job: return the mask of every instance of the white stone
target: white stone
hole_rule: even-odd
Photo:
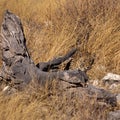
[[[5,88],[4,86],[3,92],[10,90],[10,86],[6,86]]]
[[[98,80],[94,80],[93,83],[94,86],[100,85],[99,84]]]
[[[109,73],[102,79],[105,80],[120,80],[120,75],[115,74],[111,73]]]

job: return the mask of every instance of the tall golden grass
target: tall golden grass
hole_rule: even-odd
[[[90,64],[92,57],[95,60],[91,70],[87,72],[91,79],[101,79],[107,72],[111,72],[120,74],[120,10],[120,1],[118,0],[55,0],[0,0],[0,25],[2,22],[3,14],[6,9],[8,9],[20,17],[23,24],[24,29],[27,41],[28,49],[31,55],[33,60],[37,63],[41,61],[47,61],[52,58],[58,56],[63,55],[73,47],[76,47],[78,50],[74,57],[71,69],[76,68],[86,68]],[[52,98],[48,97],[41,101],[41,95],[45,96],[45,93],[38,90],[37,92],[31,95],[31,96],[25,93],[18,94],[8,98],[0,96],[0,110],[2,110],[0,113],[0,119],[17,120],[22,119],[26,120],[28,119],[35,120],[39,119],[40,120],[49,119],[53,120],[60,119],[64,120],[69,119],[67,116],[69,117],[69,108],[73,112],[72,119],[75,120],[79,119],[84,120],[90,120],[105,119],[106,107],[101,113],[97,107],[95,100],[90,101],[90,100],[84,102],[78,101],[73,101],[77,99],[69,100],[70,101],[65,100],[64,96],[60,97],[58,95],[54,95]],[[76,111],[73,110],[73,106],[75,107]],[[99,116],[95,115],[99,112]],[[98,117],[103,116],[100,118]]]
[[[90,77],[95,79],[100,78],[107,72],[120,73],[120,64],[119,60],[120,56],[120,47],[119,27],[120,11],[119,13],[120,4],[119,0],[114,1],[106,0],[75,0],[77,1],[71,0],[41,0],[38,1],[34,0],[21,0],[23,1],[17,0],[13,0],[9,1],[5,0],[1,0],[0,5],[0,23],[2,22],[2,18],[4,10],[8,9],[10,10],[21,18],[24,28],[28,46],[30,52],[33,60],[37,63],[40,61],[46,61],[56,56],[61,55],[65,53],[72,47],[77,47],[78,49],[77,55],[74,58],[74,62],[72,68],[86,67],[86,63],[88,65],[91,58],[94,56],[95,62],[92,68],[89,72]]]
[[[9,96],[3,96],[1,93],[0,98],[0,120],[45,120],[106,120],[106,114],[113,109],[109,106],[102,104],[98,104],[95,98],[93,99],[89,98],[83,94],[83,95],[80,100],[77,94],[75,94],[71,93],[67,94],[57,89],[53,88],[50,90],[49,88],[49,92],[47,89],[41,89],[30,87],[31,88],[27,88],[27,90],[23,92],[20,92],[16,94]]]

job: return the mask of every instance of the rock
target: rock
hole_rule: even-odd
[[[119,83],[120,85],[120,75],[111,73],[108,73],[107,75],[102,78],[103,83],[105,84],[109,84],[109,85],[117,83],[118,84]]]
[[[5,86],[7,87],[4,87],[3,91],[2,89],[3,94],[8,95],[9,95],[16,92],[17,90],[16,89],[9,86]]]
[[[9,91],[10,90],[10,86],[6,86],[5,88],[4,86],[3,92]]]
[[[115,110],[117,111],[110,112],[107,117],[107,120],[120,120],[120,110]]]

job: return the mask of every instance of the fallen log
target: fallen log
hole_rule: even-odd
[[[110,113],[107,115],[107,120],[120,120],[120,110],[117,110],[115,111],[108,112]]]
[[[94,98],[99,102],[104,103],[106,103],[112,106],[116,106],[118,104],[116,98],[116,94],[113,94],[106,90],[96,87],[92,85],[88,84],[87,87],[74,87],[76,86],[72,87],[69,87],[69,90],[66,91],[67,96],[71,95],[71,94],[74,95],[80,98],[81,100],[85,98],[83,97]],[[69,94],[67,93],[71,93]]]
[[[37,84],[44,85],[48,80],[48,82],[54,79],[59,81],[62,87],[66,82],[68,85],[66,89],[71,87],[72,85],[72,91],[78,93],[78,95],[82,91],[83,91],[88,95],[92,97],[96,95],[97,99],[101,99],[108,103],[112,104],[116,104],[116,96],[102,89],[97,88],[93,86],[87,85],[86,87],[86,82],[88,81],[88,77],[85,72],[77,69],[75,70],[66,70],[55,72],[47,72],[49,67],[51,69],[53,66],[61,64],[64,61],[70,57],[75,53],[76,49],[74,49],[64,56],[47,62],[48,63],[40,63],[36,66],[30,57],[29,53],[26,46],[26,41],[21,22],[19,18],[19,17],[8,11],[6,11],[4,15],[4,17],[1,29],[2,43],[2,55],[3,65],[1,69],[0,77],[5,80],[10,81],[15,86],[20,85],[18,86],[23,86],[27,85],[32,82]]]
[[[75,53],[77,49],[75,48],[70,51],[70,52],[65,55],[66,56],[56,58],[47,62],[41,62],[36,65],[40,70],[44,71],[48,71],[48,70],[53,68],[59,65],[64,62],[64,61],[68,59]]]
[[[60,71],[56,72],[44,72],[48,70],[44,70],[47,69],[52,67],[52,66],[61,64],[64,61],[70,57],[75,53],[76,49],[74,49],[67,54],[63,57],[50,61],[47,63],[39,63],[40,69],[37,67],[31,59],[28,52],[26,45],[26,40],[24,34],[22,25],[20,20],[19,17],[8,11],[6,11],[4,17],[4,18],[1,29],[2,43],[2,57],[3,63],[1,76],[6,79],[10,79],[15,83],[20,83],[27,84],[32,80],[37,80],[37,82],[41,84],[45,84],[47,80],[50,80],[57,79],[63,80],[72,84],[79,84],[83,83],[84,84],[87,82],[88,78],[84,71],[77,70]]]

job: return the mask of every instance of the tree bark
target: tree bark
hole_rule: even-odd
[[[19,82],[27,84],[32,80],[38,81],[38,83],[42,84],[46,83],[47,80],[51,80],[56,79],[62,80],[68,82],[72,84],[79,84],[83,83],[84,85],[88,79],[87,75],[82,71],[78,70],[59,71],[57,72],[44,72],[44,68],[45,69],[49,67],[51,68],[52,66],[61,64],[64,61],[70,57],[75,53],[76,49],[74,49],[67,54],[63,57],[56,59],[53,60],[46,63],[45,64],[41,63],[42,67],[40,67],[40,69],[36,67],[34,63],[31,59],[28,52],[26,45],[26,40],[24,34],[22,25],[20,20],[19,17],[8,11],[6,11],[4,17],[4,18],[1,29],[2,41],[2,58],[3,62],[2,73],[3,78],[7,79],[11,79],[15,83],[19,83]]]
[[[75,48],[74,48],[64,56],[56,58],[47,62],[41,62],[36,65],[39,69],[43,71],[47,71],[51,69],[55,69],[53,68],[59,65],[63,62],[71,57],[73,57],[71,56],[75,54],[73,53],[75,53],[77,49]]]
[[[19,18],[19,17],[8,11],[6,11],[4,15],[4,17],[1,29],[2,43],[2,53],[3,67],[2,65],[0,76],[4,79],[10,81],[15,85],[19,85],[22,86],[26,85],[32,81],[33,82],[38,84],[43,85],[48,81],[49,83],[49,81],[54,79],[59,81],[62,82],[61,85],[64,85],[64,83],[68,83],[70,89],[70,86],[74,86],[75,87],[71,90],[77,92],[78,94],[82,91],[86,92],[84,93],[91,96],[97,95],[95,96],[99,99],[102,99],[108,102],[109,100],[111,104],[112,103],[115,103],[116,99],[115,95],[108,92],[102,89],[97,88],[93,86],[89,85],[86,87],[84,87],[87,81],[88,81],[88,77],[85,72],[77,69],[75,70],[69,70],[54,72],[47,72],[47,69],[52,67],[53,66],[61,64],[64,61],[70,57],[75,53],[76,49],[74,49],[67,54],[63,57],[58,58],[53,60],[46,63],[39,63],[36,68],[36,66],[30,57],[29,53],[26,46],[26,41],[21,22]],[[83,85],[82,86],[82,87],[79,86]]]

